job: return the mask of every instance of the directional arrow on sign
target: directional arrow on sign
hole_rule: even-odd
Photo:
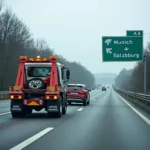
[[[108,45],[111,43],[112,39],[109,39],[105,40],[105,43]]]
[[[112,54],[112,50],[111,52],[112,48],[106,48],[107,55],[108,54]]]
[[[128,51],[129,49],[127,47],[123,50]]]

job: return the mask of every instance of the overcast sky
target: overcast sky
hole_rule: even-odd
[[[102,48],[101,40],[102,36],[125,36],[127,30],[144,30],[145,33],[150,33],[150,21],[149,12],[150,0],[6,0],[8,6],[16,13],[19,18],[23,20],[28,27],[29,27],[35,38],[41,38],[45,39],[48,43],[50,47],[55,49],[55,52],[62,55],[69,60],[73,61],[74,60],[79,62],[89,69],[93,73],[100,73],[105,72],[118,73],[123,68],[129,69],[134,67],[135,63],[114,63],[102,62]],[[144,45],[145,47],[148,40],[149,40],[150,34],[145,34],[144,41]]]

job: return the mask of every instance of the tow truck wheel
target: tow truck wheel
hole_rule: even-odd
[[[67,107],[63,107],[62,114],[65,115],[67,111]]]
[[[27,109],[27,114],[30,115],[32,114],[32,109],[30,108]]]
[[[62,113],[63,115],[66,114],[67,110],[67,103],[64,99],[63,103],[64,103],[62,110]]]
[[[11,112],[12,117],[15,118],[19,118],[20,114],[19,112]]]
[[[63,104],[62,97],[60,97],[59,102],[59,112],[56,113],[56,115],[59,119],[62,115],[63,113]]]
[[[68,102],[69,105],[71,105],[71,102]]]
[[[45,86],[44,81],[40,78],[35,78],[31,79],[28,81],[26,86],[28,87],[26,88],[33,89],[41,89],[45,88]]]
[[[28,114],[26,113],[28,112],[24,111],[20,113],[20,117],[23,118]]]

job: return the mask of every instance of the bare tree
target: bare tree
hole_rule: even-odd
[[[4,4],[4,0],[0,0],[0,13],[2,11]]]
[[[32,38],[29,30],[25,24],[20,20],[9,10],[6,10],[0,14],[0,90],[8,90],[9,85],[11,85],[15,83],[16,76],[18,68],[19,60],[19,56],[21,55],[25,55],[28,57],[34,57],[37,55],[41,55],[41,57],[49,57],[50,55],[54,55],[54,49],[51,49],[48,45],[45,40],[41,39],[35,40]],[[75,62],[70,62],[62,56],[61,55],[57,55],[58,57],[58,61],[61,63],[65,64],[65,66],[69,68],[71,72],[71,77],[70,82],[81,83],[85,83],[88,87],[92,87],[95,83],[95,79],[92,73],[79,63]],[[1,6],[1,2],[0,5]],[[0,8],[1,11],[1,7]]]

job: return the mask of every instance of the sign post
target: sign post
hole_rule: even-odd
[[[146,81],[147,77],[146,76],[146,70],[147,72],[146,67],[146,63],[147,59],[146,61],[147,57],[147,54],[144,54],[144,61],[143,59],[144,63],[143,61],[144,65],[144,93],[146,94],[147,89],[146,84],[147,86]]]
[[[147,83],[146,79],[147,81],[146,73],[147,69],[146,71],[146,66],[147,64],[146,63],[147,59],[146,61],[147,57],[147,53],[145,53],[143,57],[143,61],[144,67],[143,66],[144,72],[144,85],[143,89],[145,90],[143,90],[146,95],[146,93],[147,89],[146,84],[147,86],[146,81]],[[127,36],[133,36],[138,37],[136,36],[141,37],[142,37],[142,42],[143,40],[143,30],[127,30],[126,33]],[[144,51],[144,48],[143,49]]]

